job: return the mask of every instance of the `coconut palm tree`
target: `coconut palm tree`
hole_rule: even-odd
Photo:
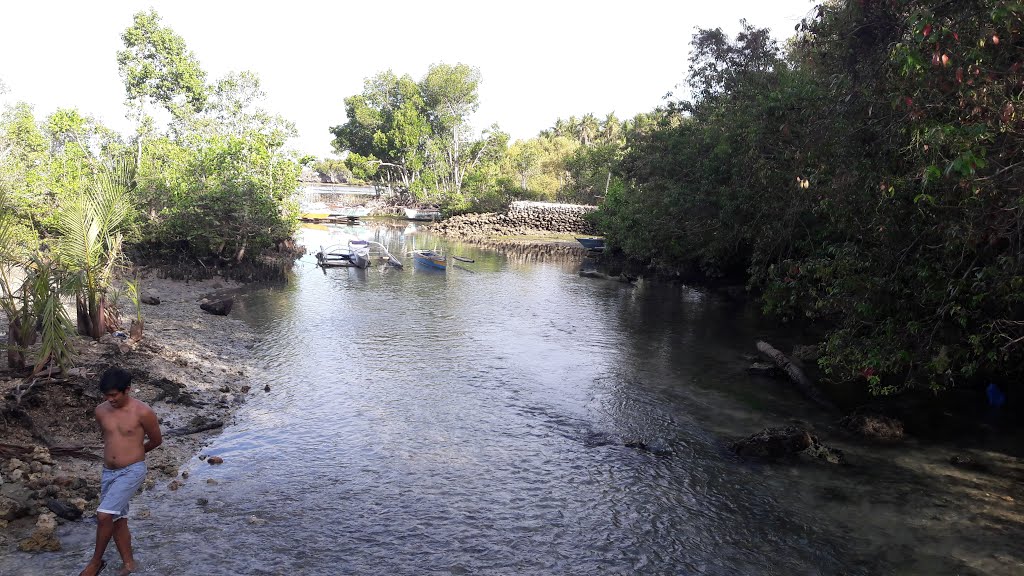
[[[98,169],[90,176],[90,180],[63,208],[58,218],[59,237],[56,245],[62,266],[67,270],[69,277],[66,287],[75,294],[78,333],[97,339],[106,331],[106,294],[111,285],[115,273],[125,261],[122,245],[123,233],[130,223],[134,204],[134,175],[131,161],[122,159],[112,166]]]

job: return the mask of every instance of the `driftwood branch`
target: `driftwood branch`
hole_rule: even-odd
[[[52,446],[47,449],[52,456],[65,456],[95,460],[102,460],[101,456],[97,455],[94,451],[100,448],[84,446]],[[0,443],[0,457],[9,458],[31,455],[36,447],[34,446],[26,446],[14,444]]]
[[[758,350],[772,360],[790,379],[804,395],[822,407],[829,409],[835,409],[834,405],[824,396],[813,382],[805,375],[803,371],[781,352],[764,341],[758,341],[757,346]]]
[[[221,420],[216,420],[218,421],[208,422],[197,426],[176,428],[168,430],[164,435],[171,436],[182,436],[194,434],[223,427],[225,423]]]

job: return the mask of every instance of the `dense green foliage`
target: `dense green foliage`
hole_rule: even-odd
[[[41,328],[43,342],[37,368],[52,360],[61,365],[68,358],[67,333],[72,329],[60,301],[72,297],[78,305],[78,330],[97,339],[116,320],[105,304],[125,263],[124,246],[132,245],[136,254],[147,253],[211,265],[240,263],[294,234],[297,208],[291,199],[298,184],[299,163],[283,151],[286,140],[296,133],[293,124],[258,107],[263,96],[258,79],[252,72],[232,73],[212,84],[182,40],[152,11],[139,13],[122,37],[126,48],[116,56],[137,131],[130,142],[74,109],[60,109],[40,122],[25,102],[8,108],[0,119],[0,305],[8,321],[8,361],[13,367],[25,367],[24,353]],[[150,113],[165,119],[159,123]]]
[[[418,82],[407,75],[399,77],[389,70],[365,81],[363,93],[345,99],[346,122],[330,130],[335,135],[334,146],[339,153],[346,153],[347,164],[357,178],[374,182],[394,193],[407,194],[417,201],[442,203],[451,206],[464,206],[463,185],[469,173],[478,168],[488,148],[507,142],[507,137],[499,132],[474,140],[466,119],[478,108],[479,70],[460,64],[455,66],[437,64]]]
[[[369,181],[407,201],[438,203],[449,213],[468,211],[491,211],[503,209],[512,200],[523,199],[594,203],[621,181],[613,177],[612,169],[624,149],[624,134],[630,123],[621,121],[611,113],[602,121],[590,113],[580,119],[558,120],[554,127],[529,140],[510,143],[508,134],[495,125],[474,136],[467,119],[477,107],[480,72],[463,64],[452,66],[440,64],[432,66],[420,81],[385,71],[365,81],[363,93],[345,98],[346,123],[331,128],[336,151],[345,155],[346,163],[357,180]]]
[[[789,318],[807,317],[832,326],[820,364],[835,382],[863,381],[876,394],[917,387],[944,388],[993,381],[1012,387],[1024,373],[1024,263],[1022,259],[1024,156],[1022,4],[1005,0],[927,2],[919,0],[859,1],[822,4],[782,52],[763,31],[748,26],[733,40],[718,30],[701,30],[694,36],[689,79],[690,96],[658,111],[648,126],[630,131],[620,173],[628,185],[610,191],[598,218],[610,242],[628,254],[668,270],[686,270],[714,278],[746,279],[770,311]]]

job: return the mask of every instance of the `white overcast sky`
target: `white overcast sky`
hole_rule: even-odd
[[[756,26],[769,28],[780,41],[792,35],[794,26],[815,4],[810,0],[617,1],[521,0],[504,2],[441,0],[240,2],[224,0],[81,1],[3,0],[0,6],[0,79],[8,89],[0,103],[29,102],[40,120],[59,107],[74,107],[122,133],[132,132],[124,110],[124,88],[117,71],[116,52],[123,47],[120,36],[137,11],[155,8],[166,25],[182,36],[212,81],[231,71],[250,70],[258,74],[267,97],[265,108],[295,122],[301,135],[289,144],[295,149],[320,156],[331,154],[329,127],[345,122],[343,98],[361,92],[364,79],[388,68],[420,80],[431,63],[468,64],[481,70],[480,107],[472,122],[478,131],[495,122],[515,139],[532,137],[561,117],[614,113],[622,119],[654,109],[685,77],[689,42],[696,27],[720,27],[734,36],[743,17]]]

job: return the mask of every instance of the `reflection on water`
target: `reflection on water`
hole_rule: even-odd
[[[412,268],[317,269],[311,256],[303,257],[287,287],[257,290],[236,305],[259,332],[257,390],[270,383],[271,393],[254,397],[206,451],[226,459],[215,468],[193,460],[190,479],[175,493],[159,487],[139,499],[151,516],[134,520],[139,558],[148,574],[882,574],[897,570],[951,573],[963,567],[937,542],[923,543],[892,510],[894,504],[873,505],[872,498],[903,479],[873,473],[845,480],[847,472],[824,466],[749,466],[734,460],[725,447],[730,439],[795,416],[812,422],[817,417],[791,390],[747,377],[739,358],[764,331],[744,309],[690,289],[580,278],[578,260],[525,262],[471,245],[449,244],[409,227],[335,226],[303,230],[308,251],[354,238],[381,241],[396,255],[435,245],[471,260],[438,274]],[[92,535],[85,524],[64,527],[66,551],[17,562],[19,574],[69,573],[87,557]]]

